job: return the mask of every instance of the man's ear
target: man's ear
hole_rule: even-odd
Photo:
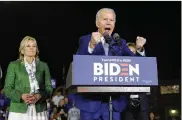
[[[97,20],[96,22],[96,26],[98,29],[99,25],[99,22]]]

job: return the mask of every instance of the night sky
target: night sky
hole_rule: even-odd
[[[137,35],[146,37],[147,43],[145,46],[147,56],[153,57],[157,57],[159,80],[171,80],[176,79],[180,80],[181,70],[181,31],[181,2],[109,2],[68,2],[59,1],[55,2],[0,2],[0,53],[1,51],[0,64],[3,69],[3,73],[5,77],[8,64],[18,58],[18,50],[20,42],[23,38],[23,37],[28,35],[36,38],[40,52],[40,59],[48,63],[52,77],[57,79],[58,86],[59,85],[63,84],[62,75],[62,70],[63,64],[66,68],[66,73],[73,56],[77,52],[79,38],[84,35],[93,32],[97,30],[95,23],[95,16],[97,11],[101,8],[106,7],[113,8],[116,13],[116,27],[114,31],[120,34],[120,36],[129,42],[134,42]]]

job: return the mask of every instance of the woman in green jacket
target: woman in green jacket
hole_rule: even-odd
[[[47,113],[46,99],[47,99],[52,95],[52,91],[53,89],[51,85],[51,79],[49,70],[48,65],[44,62],[40,61],[38,57],[39,52],[36,40],[33,37],[27,36],[21,41],[19,49],[19,59],[15,61],[10,62],[9,66],[8,67],[6,76],[4,89],[5,95],[11,99],[10,110],[9,116],[8,120],[40,120],[38,119],[44,120],[48,120]]]

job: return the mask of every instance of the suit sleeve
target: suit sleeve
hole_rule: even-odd
[[[12,101],[21,102],[21,97],[23,93],[17,90],[15,90],[15,85],[16,87],[15,82],[15,76],[16,78],[15,69],[15,64],[11,62],[8,66],[7,72],[5,80],[4,92],[6,96],[10,98]]]
[[[122,48],[123,46],[124,55],[129,56],[141,56],[142,57],[143,56],[144,58],[145,54],[145,49],[143,52],[139,52],[137,51],[135,55],[131,50],[130,50],[126,44],[126,41],[124,40],[122,40]]]
[[[79,40],[79,47],[77,51],[76,55],[90,55],[89,51],[88,50],[89,42],[86,38],[85,35],[83,38],[82,36]],[[89,38],[88,37],[88,39],[89,39]]]
[[[51,96],[52,94],[53,89],[51,83],[51,78],[48,66],[45,62],[45,89],[40,89],[39,91],[42,97],[42,100],[45,100]]]
[[[126,56],[136,56],[128,47],[125,40],[123,40],[121,41],[123,49],[123,54]]]

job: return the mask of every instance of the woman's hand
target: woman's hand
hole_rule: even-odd
[[[35,94],[33,94],[33,103],[35,103],[41,99],[41,95],[37,93]]]
[[[30,94],[24,93],[26,94],[22,94],[22,97],[21,97],[24,102],[28,104],[30,104],[32,100],[32,98]]]
[[[23,94],[22,96],[22,100],[26,101],[25,102],[25,103],[30,104],[35,104],[39,99],[40,101],[41,95],[39,94]]]

